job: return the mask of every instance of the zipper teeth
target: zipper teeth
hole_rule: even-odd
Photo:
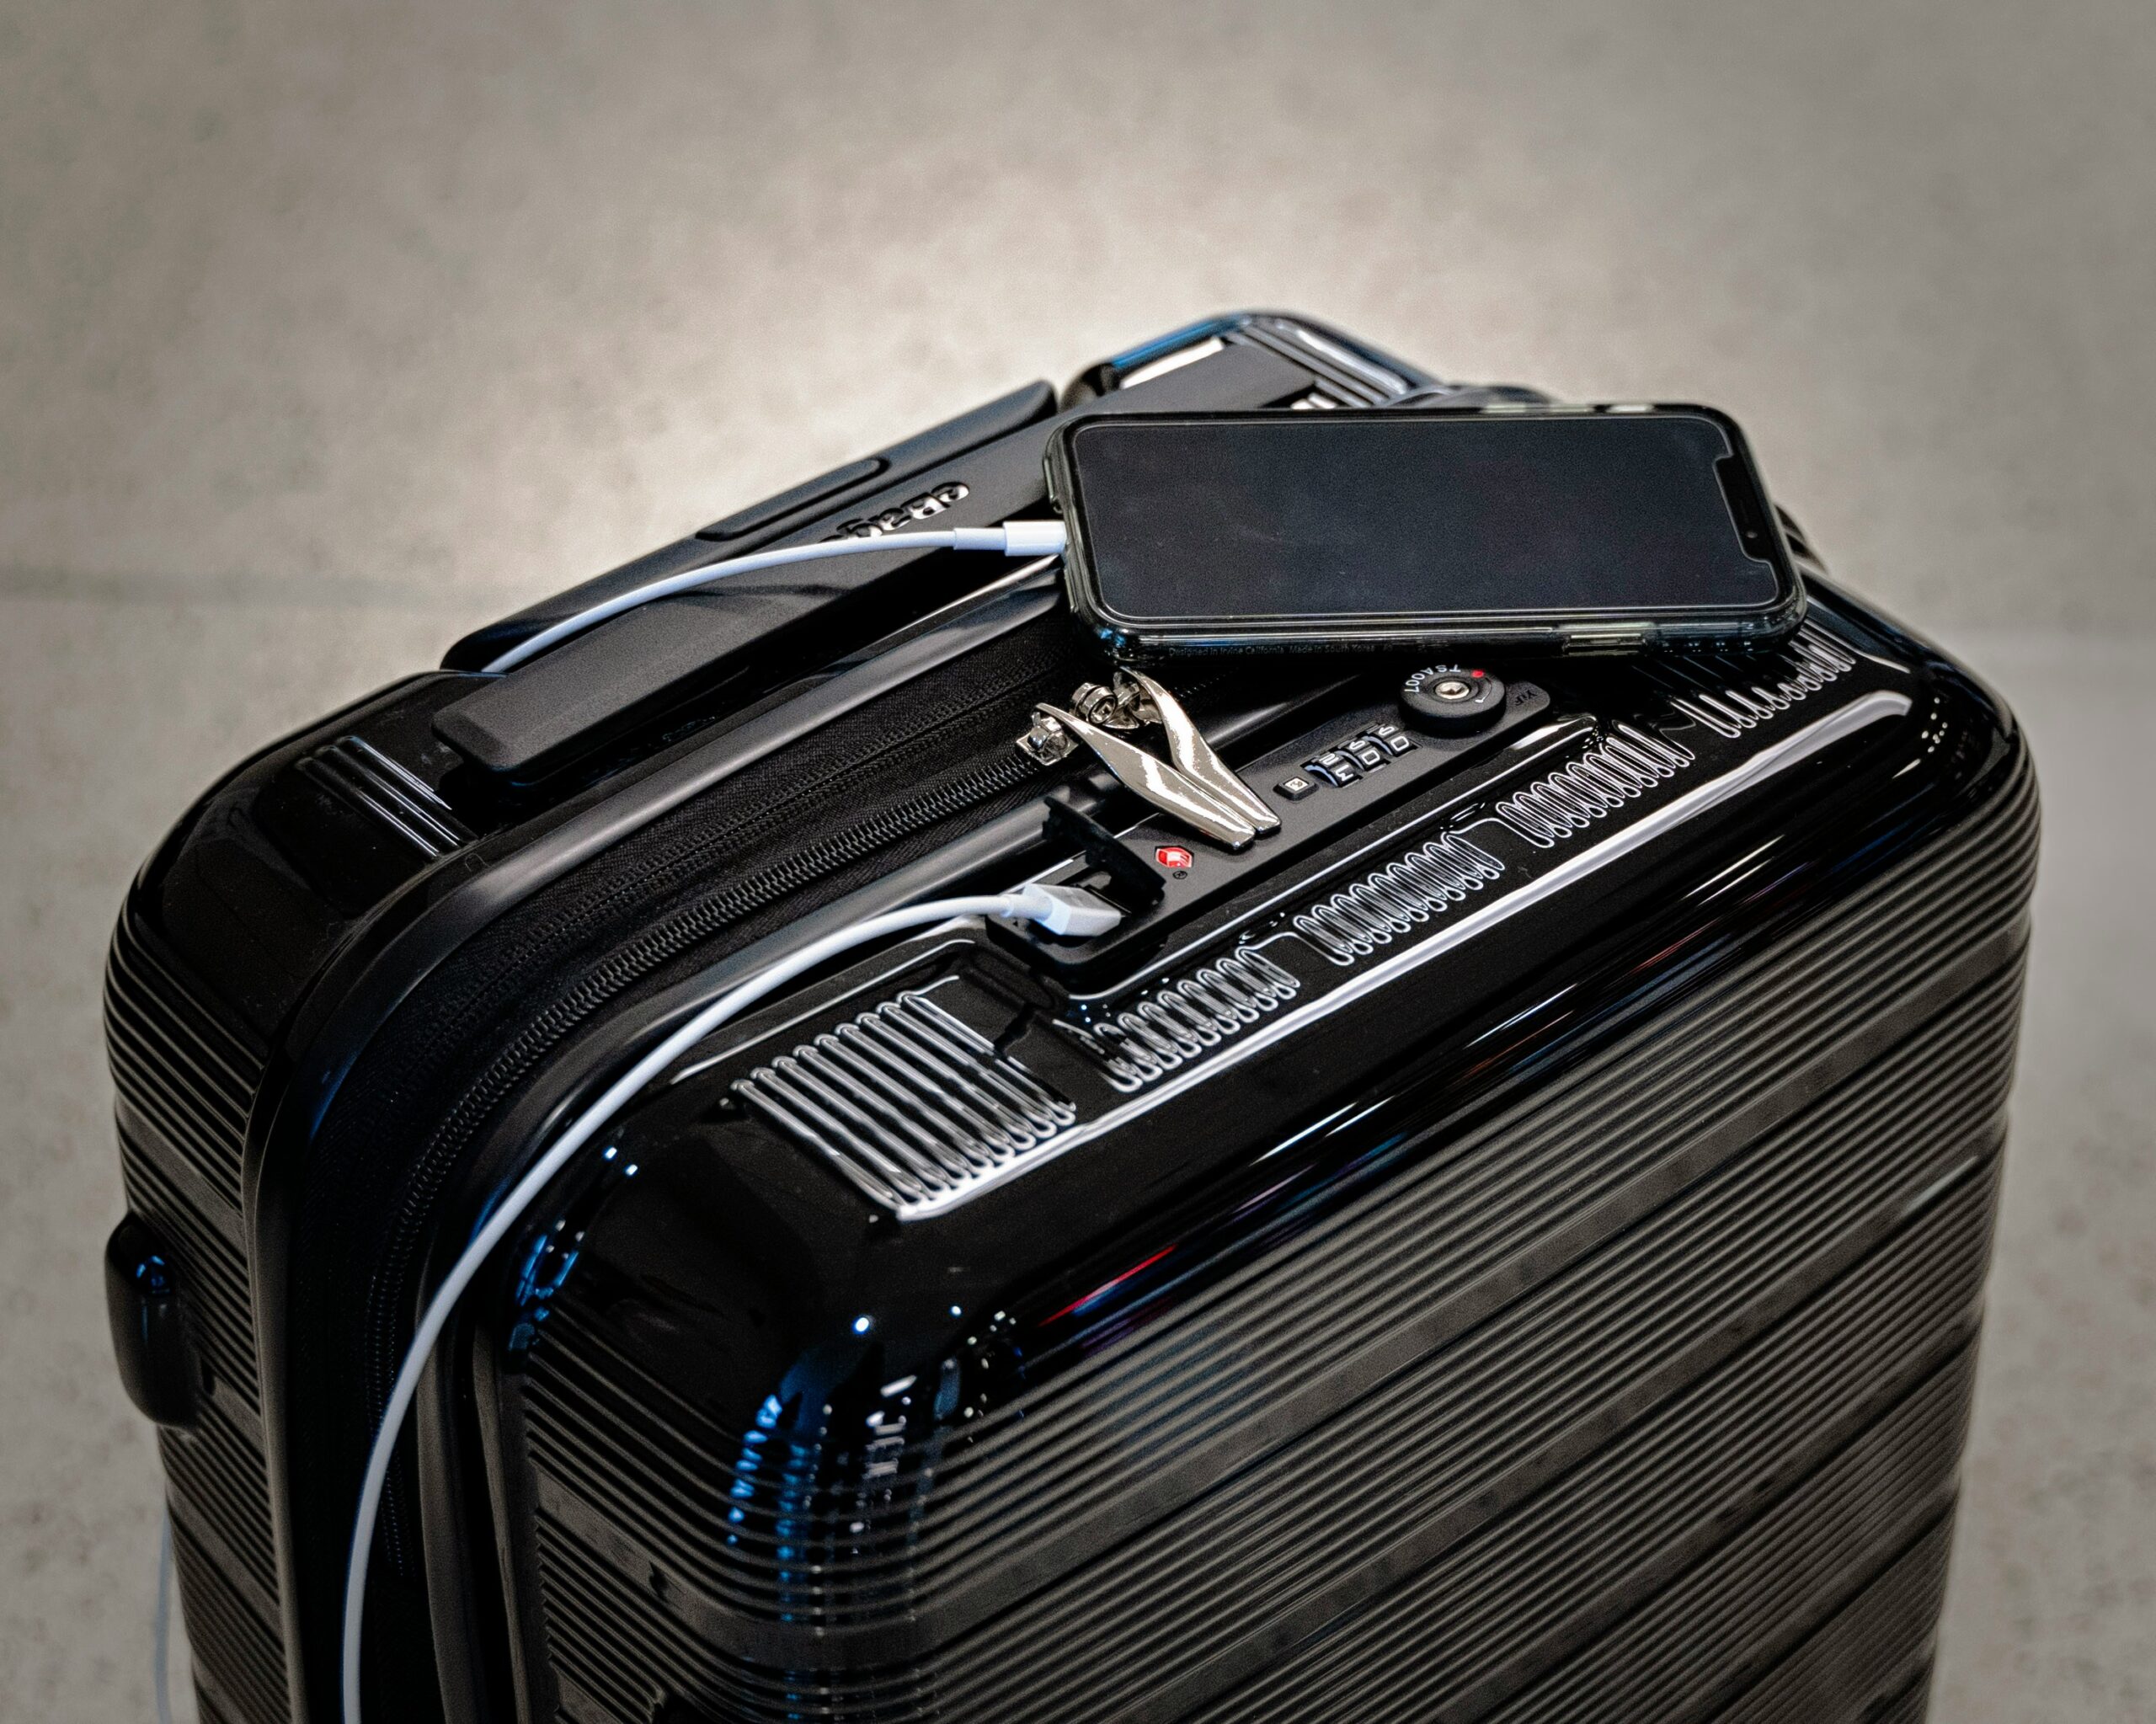
[[[365,1369],[371,1419],[377,1422],[401,1357],[398,1308],[441,1188],[478,1127],[584,1020],[657,967],[772,902],[940,819],[950,818],[1050,770],[1015,749],[931,793],[863,822],[690,908],[595,968],[573,990],[552,1001],[457,1096],[413,1167],[387,1246],[376,1262],[366,1296]],[[548,928],[547,944],[595,923],[623,900],[703,864],[713,845],[707,840],[679,846],[638,878]],[[1019,673],[928,716],[928,723],[892,746],[916,747],[939,731],[1021,690],[1038,689],[1045,668],[1036,661]],[[400,1503],[400,1468],[392,1466],[386,1485],[381,1535],[394,1567],[409,1573],[414,1561]],[[767,817],[733,830],[720,842],[750,841],[779,823]],[[1203,696],[1226,680],[1216,674],[1193,681],[1182,691],[1186,700]],[[1058,681],[1069,670],[1045,672]]]
[[[781,809],[766,808],[715,838],[707,835],[687,838],[654,858],[632,878],[581,905],[566,916],[549,923],[543,933],[520,944],[497,962],[511,969],[535,950],[560,946],[566,937],[598,925],[626,903],[689,877],[709,865],[712,851],[753,842],[782,827],[785,817]],[[1024,692],[1028,708],[1045,674],[1052,683],[1059,678],[1038,659],[1030,659],[1021,668],[990,687],[972,691],[964,697],[921,716],[925,721],[901,735],[894,735],[873,758],[882,758],[899,750],[916,747],[1007,697]],[[833,774],[806,789],[791,803],[831,792]],[[851,771],[867,761],[857,761],[846,770]],[[455,1034],[459,1026],[451,1026],[444,1033]]]
[[[691,906],[612,956],[533,1019],[462,1093],[433,1135],[413,1175],[370,1289],[369,1390],[376,1418],[398,1365],[397,1324],[389,1319],[446,1177],[480,1124],[566,1036],[607,1001],[675,957],[766,905],[889,845],[1040,776],[1045,768],[1017,750],[921,798],[874,817]],[[392,1560],[401,1569],[407,1561],[393,1471],[383,1520]]]

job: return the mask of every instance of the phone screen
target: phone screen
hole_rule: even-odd
[[[1734,424],[1707,409],[1542,414],[1357,412],[1102,419],[1075,425],[1068,439],[1066,504],[1099,616],[1118,625],[1251,627],[1461,618],[1740,617],[1785,607],[1796,583]]]

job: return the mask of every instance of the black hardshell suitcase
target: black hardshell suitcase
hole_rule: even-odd
[[[2037,821],[2028,750],[2003,706],[1945,657],[1831,586],[1791,524],[1815,603],[1794,643],[1760,657],[1509,665],[1510,699],[1488,733],[1422,745],[1295,802],[1273,788],[1315,752],[1393,722],[1400,666],[1255,661],[1175,679],[1209,734],[1283,814],[1283,833],[1231,857],[1160,821],[1081,760],[1048,767],[1014,747],[1033,707],[1104,670],[1062,611],[1053,571],[910,552],[761,577],[632,613],[498,680],[472,668],[600,592],[756,545],[1039,511],[1041,441],[1058,411],[1534,398],[1449,386],[1308,319],[1244,314],[1191,328],[1090,370],[1058,402],[1038,385],[750,510],[458,644],[446,660],[259,754],[202,798],[143,869],[114,939],[107,1013],[129,1210],[107,1262],[121,1372],[159,1433],[202,1716],[229,1724],[335,1719],[339,1592],[365,1448],[421,1300],[555,1122],[731,978],[866,910],[1040,873],[1145,870],[1165,894],[1107,937],[1074,945],[958,926],[847,961],[724,1030],[651,1088],[528,1217],[439,1349],[392,1486],[369,1588],[368,1716],[508,1721],[1918,1719],[1945,1559],[2014,1050]]]

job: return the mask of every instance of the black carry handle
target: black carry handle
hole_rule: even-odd
[[[550,627],[633,587],[725,557],[742,555],[791,538],[803,540],[824,536],[832,516],[905,480],[1054,414],[1054,391],[1045,381],[1031,383],[879,451],[845,465],[717,520],[694,534],[495,621],[458,640],[444,657],[443,669],[475,670]]]
[[[435,734],[483,772],[515,782],[533,779],[646,720],[728,683],[752,681],[763,689],[963,595],[987,578],[978,558],[915,549],[766,570],[724,579],[722,591],[677,595],[624,614],[474,691],[436,715]],[[899,479],[884,477],[872,492],[819,491],[833,476],[788,494],[819,494],[811,519],[768,515],[786,496],[705,529],[717,536],[751,515],[763,515],[768,531],[744,531],[723,539],[691,537],[459,642],[445,662],[450,669],[475,669],[547,625],[616,591],[769,543],[807,542],[865,526],[892,510],[920,526],[985,526],[1045,510],[1042,458],[1049,428],[1075,414],[1273,406],[1308,392],[1315,374],[1266,347],[1237,343],[1120,397],[1115,394],[951,452]],[[1001,416],[1038,411],[1046,392],[1036,384],[926,435],[947,448]]]

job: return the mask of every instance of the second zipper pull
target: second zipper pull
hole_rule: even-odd
[[[1279,829],[1279,817],[1214,750],[1176,697],[1155,680],[1139,671],[1120,669],[1116,674],[1114,691],[1118,706],[1140,722],[1157,723],[1164,732],[1171,764],[1241,814],[1259,836],[1267,835]]]
[[[1050,764],[1067,759],[1081,745],[1090,748],[1119,782],[1155,808],[1185,823],[1203,836],[1234,852],[1247,848],[1257,835],[1255,827],[1236,809],[1196,780],[1112,731],[1068,711],[1043,702],[1034,709],[1033,728],[1017,745],[1033,758]]]

